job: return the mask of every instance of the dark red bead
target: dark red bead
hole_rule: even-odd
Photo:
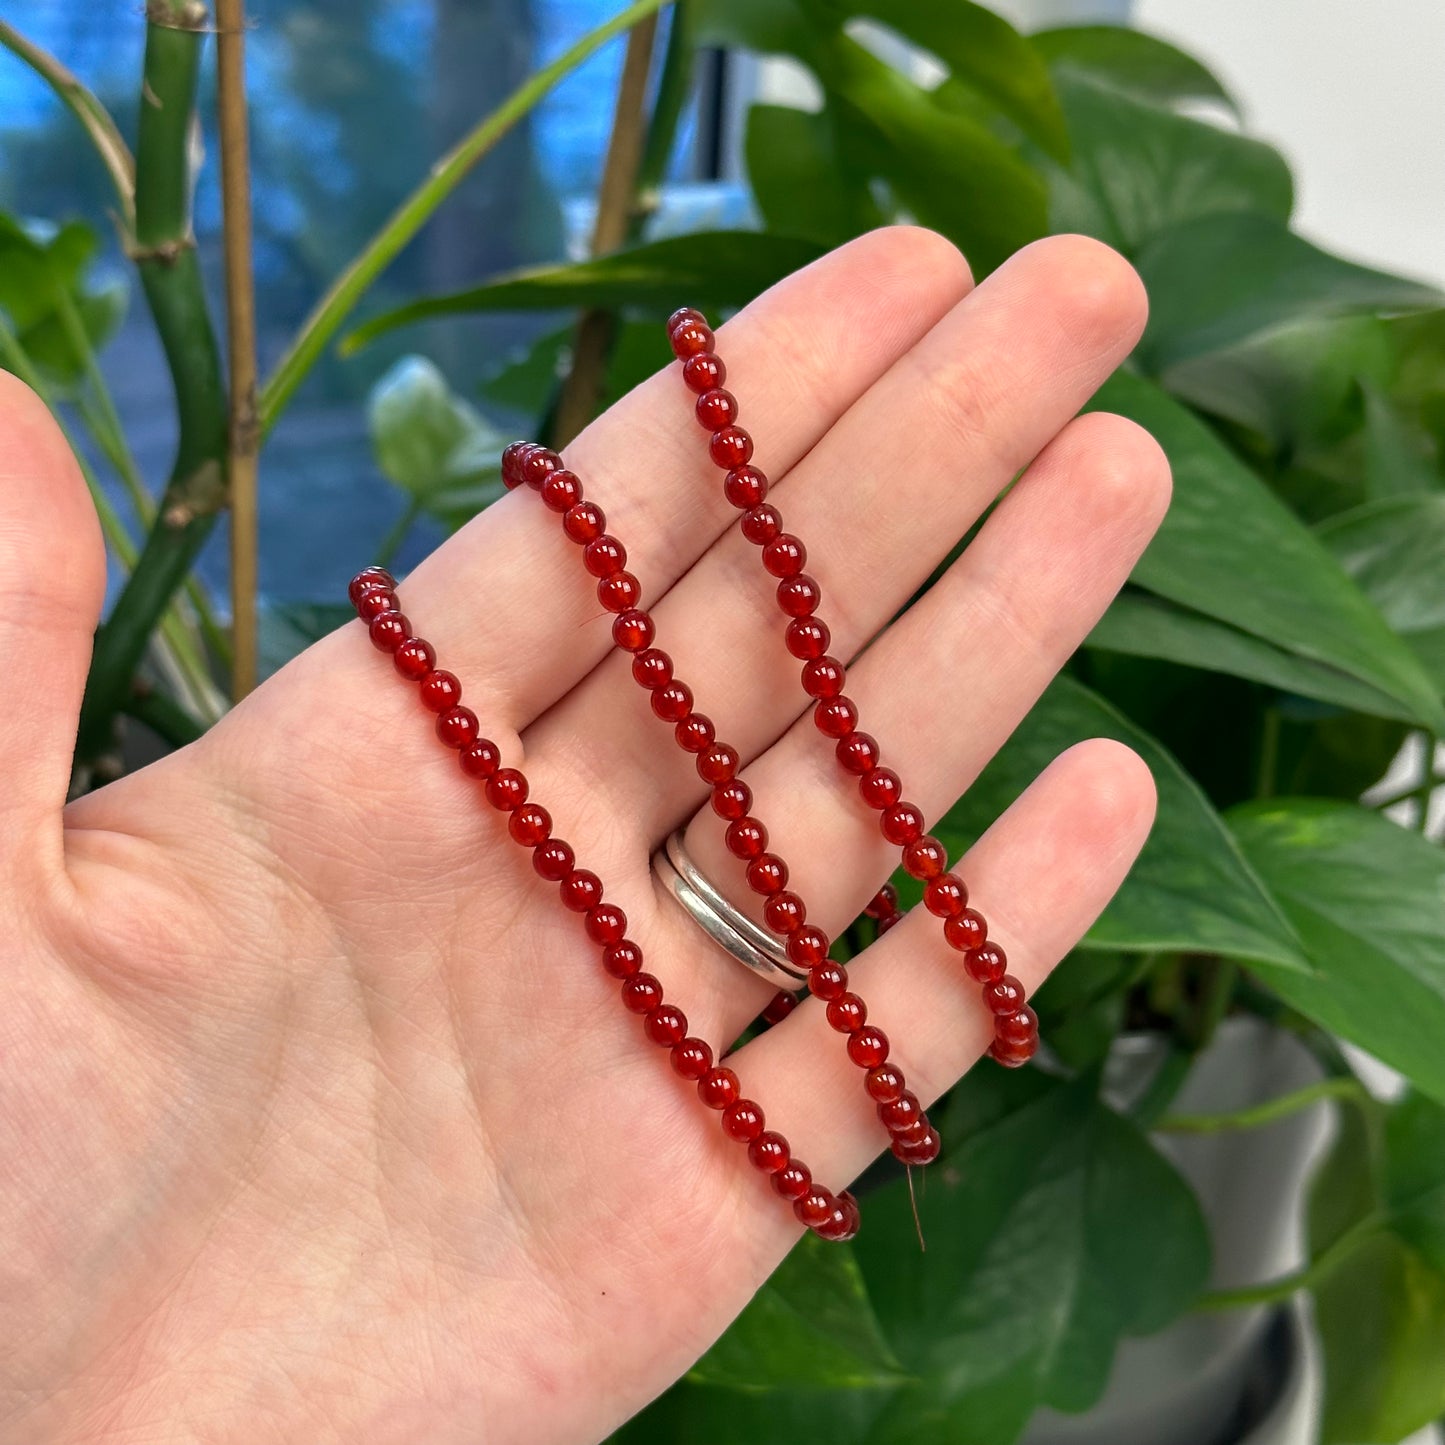
[[[849,1034],[856,1033],[866,1022],[867,1011],[865,1002],[858,995],[848,992],[826,1004],[826,1015],[829,1025],[837,1032]]]
[[[886,1103],[898,1098],[905,1090],[906,1082],[902,1071],[892,1064],[884,1063],[870,1069],[865,1076],[865,1090],[876,1103]]]
[[[962,913],[968,902],[967,890],[961,879],[951,873],[945,873],[927,882],[923,892],[923,900],[926,908],[940,918],[952,917]]]
[[[977,947],[967,951],[964,956],[964,967],[970,977],[981,984],[988,984],[1003,979],[1007,972],[1007,959],[1004,950],[993,942],[985,942]]]
[[[865,775],[876,767],[881,756],[881,750],[875,738],[868,734],[860,732],[853,732],[838,742],[834,754],[845,771],[855,775]]]
[[[521,460],[520,470],[525,481],[532,488],[539,489],[552,473],[562,469],[562,460],[556,452],[546,447],[537,446],[528,450]]]
[[[1038,1037],[1038,1019],[1034,1009],[1024,1006],[1014,1013],[996,1017],[996,1037],[1014,1050],[1036,1045]]]
[[[730,781],[734,776],[739,763],[739,757],[735,749],[725,743],[715,742],[697,758],[697,771],[702,780],[714,786]]]
[[[749,1162],[763,1174],[775,1175],[790,1163],[791,1153],[787,1139],[779,1133],[772,1131],[764,1131],[751,1141],[748,1151]]]
[[[860,778],[859,787],[860,795],[867,805],[880,811],[899,801],[901,794],[901,783],[895,771],[878,765]]]
[[[708,1107],[721,1111],[739,1097],[739,1084],[736,1074],[728,1067],[713,1067],[700,1079],[698,1087],[699,1096]]]
[[[611,576],[623,570],[626,564],[627,552],[622,543],[609,534],[604,534],[586,545],[583,550],[584,567],[591,575],[599,579]]]
[[[902,920],[903,914],[895,912],[878,921],[878,932],[880,936],[887,933]]]
[[[375,586],[393,589],[397,586],[395,577],[386,569],[378,566],[369,566],[354,576],[348,586],[348,595],[353,607],[357,605],[363,592],[369,588]]]
[[[677,722],[674,729],[674,738],[680,749],[693,754],[700,753],[715,740],[715,727],[707,716],[699,713],[690,713],[687,717]]]
[[[565,469],[552,472],[545,480],[540,489],[541,498],[549,510],[563,514],[582,499],[582,486],[575,474]]]
[[[983,990],[984,1002],[994,1015],[1007,1015],[1017,1012],[1024,1004],[1026,995],[1022,983],[1011,975],[1005,974],[1003,977],[986,985]]]
[[[936,1129],[930,1126],[923,1133],[922,1139],[917,1144],[906,1144],[901,1141],[895,1141],[892,1146],[892,1152],[903,1164],[914,1166],[925,1166],[935,1161],[941,1151],[941,1139]]]
[[[805,662],[801,671],[802,689],[810,696],[819,700],[835,698],[841,693],[846,681],[846,673],[842,664],[835,657],[825,656]]]
[[[669,334],[674,330],[685,324],[706,325],[706,317],[698,310],[691,307],[682,307],[674,311],[669,317],[666,323],[666,329]]]
[[[355,608],[362,620],[369,623],[381,615],[400,612],[400,607],[395,591],[383,585],[373,584],[363,589]]]
[[[710,457],[716,465],[724,470],[730,470],[749,462],[753,454],[753,441],[746,431],[735,425],[727,425],[713,433],[708,444]]]
[[[802,541],[790,533],[782,533],[764,546],[761,554],[764,567],[772,575],[779,578],[790,578],[801,572],[806,562],[807,553]]]
[[[878,1107],[879,1118],[885,1127],[892,1133],[903,1132],[923,1117],[922,1107],[916,1095],[906,1090],[895,1099],[882,1103]]]
[[[825,736],[836,739],[845,737],[856,728],[858,717],[857,705],[844,694],[819,701],[815,706],[813,716],[815,725]]]
[[[861,1068],[872,1070],[887,1061],[890,1042],[881,1029],[866,1023],[860,1030],[849,1036],[846,1045],[848,1054],[853,1063]]]
[[[492,806],[501,811],[513,811],[528,799],[529,786],[527,780],[521,772],[512,768],[502,768],[489,777],[484,785],[486,797]]]
[[[989,1047],[988,1053],[997,1063],[1007,1068],[1020,1068],[1027,1064],[1035,1052],[1035,1048],[1029,1047],[1017,1049],[995,1038]]]
[[[510,490],[519,487],[525,480],[521,467],[522,461],[535,444],[527,441],[515,441],[504,449],[501,456],[501,475],[504,485]]]
[[[828,1002],[840,997],[848,990],[848,975],[843,967],[828,959],[812,967],[808,977],[808,987],[813,996]]]
[[[875,920],[881,919],[897,911],[898,907],[898,893],[891,883],[885,883],[865,908],[864,915]]]
[[[448,746],[459,750],[467,747],[477,740],[480,734],[479,719],[469,707],[458,706],[441,713],[436,719],[435,730],[439,739]]]
[[[754,892],[766,896],[776,894],[785,888],[790,873],[786,863],[779,855],[764,852],[749,863],[746,872],[748,884]]]
[[[671,1052],[671,1060],[674,1070],[682,1077],[691,1081],[698,1081],[711,1069],[713,1061],[713,1051],[710,1045],[700,1038],[689,1037],[682,1040],[674,1046]]]
[[[641,597],[641,588],[638,579],[630,572],[620,571],[599,581],[596,589],[599,602],[609,611],[619,613],[636,607]]]
[[[895,845],[902,846],[911,844],[923,836],[925,824],[921,811],[914,804],[904,801],[892,805],[883,811],[880,821],[880,828],[886,840]]]
[[[739,819],[748,813],[752,803],[752,792],[748,785],[737,779],[731,779],[715,786],[711,799],[713,810],[718,816],[730,821]]]
[[[620,994],[624,1006],[629,1012],[645,1016],[663,1002],[663,992],[659,980],[649,973],[639,972],[623,981]]]
[[[602,954],[602,963],[605,971],[614,978],[625,979],[636,975],[641,969],[643,961],[643,951],[635,941],[625,938],[604,948]]]
[[[746,816],[730,823],[725,834],[725,841],[729,851],[736,857],[742,860],[757,859],[766,849],[768,836],[766,828],[755,818]]]
[[[534,803],[526,803],[512,812],[508,820],[509,833],[515,842],[524,847],[535,849],[548,838],[552,825],[550,815],[546,809]]]
[[[371,621],[368,628],[370,640],[377,649],[383,652],[393,654],[410,638],[411,630],[409,620],[400,612],[382,614]]]
[[[660,1046],[672,1049],[687,1036],[687,1019],[681,1010],[670,1004],[662,1003],[645,1015],[644,1030],[649,1039]]]
[[[651,707],[657,717],[665,721],[678,722],[687,717],[691,713],[693,698],[691,690],[683,683],[673,681],[666,686],[651,693]]]
[[[723,1111],[722,1124],[725,1135],[739,1142],[751,1142],[763,1133],[765,1121],[761,1107],[751,1100],[739,1099],[732,1103]]]
[[[774,1189],[783,1199],[794,1200],[802,1198],[810,1191],[812,1183],[811,1170],[799,1160],[793,1160],[772,1176],[771,1182]]]
[[[435,651],[429,643],[418,637],[412,637],[403,642],[394,655],[394,664],[399,674],[410,681],[419,682],[434,668],[436,658]]]
[[[794,892],[783,890],[768,897],[763,906],[764,921],[769,929],[776,934],[789,935],[803,926],[806,918],[806,910],[803,900]]]
[[[585,546],[601,536],[605,532],[606,520],[605,515],[601,508],[591,501],[583,500],[572,506],[563,516],[563,529],[566,536],[574,542]]]
[[[603,901],[590,908],[584,918],[585,931],[591,940],[600,945],[610,945],[619,942],[626,934],[627,916],[621,908],[609,902]]]
[[[740,521],[740,529],[745,539],[757,546],[765,546],[781,533],[782,519],[776,508],[769,504],[764,503],[753,507],[744,513]]]
[[[902,862],[905,869],[913,878],[925,881],[938,876],[947,869],[947,851],[939,839],[931,835],[925,835],[910,843],[903,849]]]
[[[491,777],[500,766],[500,751],[490,739],[480,738],[460,752],[459,762],[463,772],[474,778],[483,779]]]
[[[601,881],[595,873],[586,869],[575,869],[560,883],[559,894],[563,905],[573,912],[585,913],[602,900],[603,892]]]
[[[790,1015],[797,1007],[799,1001],[795,995],[785,990],[779,990],[773,997],[763,1011],[761,1016],[768,1024],[777,1024]]]
[[[776,590],[776,599],[780,608],[785,614],[795,618],[808,616],[814,613],[821,601],[821,588],[815,579],[804,572],[780,581]]]
[[[792,619],[787,626],[785,636],[786,645],[790,653],[799,660],[808,661],[822,657],[826,652],[831,640],[830,629],[816,616]]]
[[[535,847],[532,860],[534,869],[540,877],[551,882],[558,882],[571,872],[575,864],[575,855],[571,845],[560,839],[548,837]]]
[[[714,335],[710,328],[703,322],[688,320],[672,328],[669,332],[669,340],[675,356],[682,360],[712,350],[714,345]]]
[[[946,918],[944,924],[944,935],[948,943],[958,951],[967,952],[982,946],[987,939],[987,925],[982,916],[973,909],[965,909],[962,913]]]
[[[788,935],[786,948],[789,959],[798,967],[813,969],[827,959],[829,944],[828,936],[814,925],[805,924]]]
[[[636,653],[648,647],[654,636],[654,625],[649,613],[638,609],[629,609],[617,615],[613,624],[613,637],[616,645],[626,651]]]
[[[756,467],[746,464],[728,472],[724,482],[724,494],[727,501],[741,511],[760,505],[766,496],[769,485],[767,477]]]
[[[455,675],[447,670],[435,669],[422,679],[419,688],[419,694],[424,707],[435,713],[442,713],[455,706],[460,702],[462,694],[461,684]]]
[[[682,372],[685,383],[692,392],[701,394],[722,386],[726,379],[726,367],[720,357],[710,352],[702,352],[689,357],[683,366]]]
[[[632,671],[634,679],[639,685],[651,690],[664,686],[672,680],[672,663],[668,654],[656,648],[649,648],[635,657],[632,664]]]
[[[698,396],[695,406],[695,414],[700,424],[708,431],[716,433],[736,422],[738,411],[737,399],[725,389],[715,388]]]
[[[835,1197],[833,1207],[827,1219],[813,1227],[813,1233],[825,1242],[842,1243],[847,1242],[856,1236],[860,1225],[860,1215],[855,1201],[850,1204],[851,1196],[844,1194]]]
[[[836,1204],[836,1200],[830,1191],[820,1188],[815,1184],[800,1198],[794,1202],[795,1217],[810,1229],[825,1224],[831,1216]]]

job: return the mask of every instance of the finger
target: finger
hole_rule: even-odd
[[[954,247],[931,232],[902,226],[865,235],[775,286],[720,329],[719,344],[753,389],[752,418],[781,466],[792,465],[859,395],[963,295],[971,284],[966,265]],[[575,684],[612,648],[611,615],[603,611],[574,547],[529,488],[490,507],[407,578],[402,601],[410,617],[441,645],[486,701],[490,720],[520,728]],[[644,382],[568,446],[564,456],[629,548],[629,568],[645,579],[645,601],[653,601],[683,573],[733,519],[672,368]]]
[[[834,655],[845,658],[865,643],[919,587],[993,498],[1075,413],[1130,349],[1143,325],[1145,305],[1138,277],[1119,255],[1088,238],[1060,237],[1029,247],[983,283],[871,387],[770,495],[809,550],[807,570],[821,582]],[[781,644],[782,618],[756,550],[735,526],[655,608],[657,639],[722,735],[747,758],[755,755],[803,711],[797,666]],[[706,791],[684,759],[659,769],[656,751],[667,744],[631,676],[630,657],[618,652],[528,732],[527,745],[539,758],[556,757],[566,738],[570,762],[626,807],[633,830],[617,837],[630,851],[654,841],[700,805]],[[730,372],[747,420],[764,391],[741,361]],[[769,431],[757,426],[763,469],[775,464]]]
[[[0,858],[6,866],[58,866],[62,856],[61,812],[69,783],[79,709],[105,585],[104,553],[96,515],[74,455],[44,403],[16,377],[0,371],[0,677],[4,677],[4,706],[0,710]]]
[[[1154,811],[1154,787],[1147,767],[1134,752],[1113,740],[1097,739],[1076,745],[1057,759],[967,854],[964,862],[978,904],[1008,955],[1010,970],[1033,994],[1059,959],[1080,939],[1117,890],[1148,834]],[[891,1056],[927,1107],[985,1053],[992,1036],[992,1019],[935,917],[919,907],[850,965],[850,974],[873,1014],[890,1019]],[[768,1125],[795,1139],[813,1170],[835,1188],[854,1177],[888,1142],[838,1035],[828,1027],[820,1001],[808,1000],[785,1021],[736,1053],[737,1072],[767,1113]]]
[[[1116,594],[1166,511],[1169,495],[1168,464],[1156,442],[1132,422],[1103,413],[1076,419],[1045,449],[944,577],[864,654],[850,671],[848,689],[859,705],[862,729],[876,736],[911,800],[932,821],[952,806],[1014,729]],[[789,887],[806,901],[810,920],[834,935],[856,916],[899,860],[878,829],[878,814],[862,802],[853,779],[838,766],[833,743],[819,735],[808,713],[742,774],[754,794],[753,814],[769,828],[769,848],[788,861]],[[706,1017],[719,1037],[734,1037],[768,1000],[769,987],[742,968],[727,969],[706,958],[693,991],[706,998]],[[702,872],[732,901],[758,919],[762,913],[725,844],[721,822],[705,807],[688,827],[685,847]],[[675,927],[693,927],[669,899],[665,907]]]

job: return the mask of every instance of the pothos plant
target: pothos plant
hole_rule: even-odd
[[[1326,1353],[1325,1442],[1397,1441],[1445,1409],[1445,857],[1428,830],[1434,745],[1445,730],[1445,301],[1430,288],[1333,257],[1291,231],[1292,176],[1277,152],[1240,132],[1233,98],[1198,61],[1145,34],[1100,25],[1024,35],[968,0],[681,0],[653,57],[658,0],[624,10],[493,111],[430,175],[326,295],[258,396],[257,432],[265,434],[385,266],[494,140],[607,35],[630,30],[591,258],[500,275],[372,317],[343,339],[343,354],[422,318],[490,310],[577,313],[521,357],[461,380],[467,400],[424,358],[408,358],[372,395],[377,460],[406,497],[393,544],[419,514],[458,526],[496,494],[501,415],[556,443],[668,357],[657,321],[682,300],[728,311],[835,243],[892,219],[923,221],[955,240],[980,274],[1046,231],[1088,231],[1129,256],[1149,287],[1153,313],[1140,347],[1093,404],[1133,417],[1158,437],[1174,465],[1175,501],[1161,532],[1092,636],[939,831],[960,851],[1070,742],[1101,734],[1125,740],[1148,760],[1159,786],[1159,822],[1127,884],[1038,998],[1049,1055],[1020,1074],[978,1069],[939,1110],[951,1156],[929,1185],[929,1253],[917,1254],[905,1181],[885,1171],[870,1180],[869,1229],[847,1250],[800,1248],[690,1376],[625,1428],[626,1440],[788,1438],[804,1423],[838,1441],[1008,1442],[1041,1405],[1084,1411],[1101,1395],[1118,1342],[1187,1314],[1313,1295]],[[134,162],[115,125],[73,78],[1,24],[0,39],[57,86],[109,163],[127,236],[176,378],[182,454],[157,503],[131,463],[96,359],[116,300],[86,287],[84,231],[2,230],[0,360],[47,391],[132,489],[133,517],[102,516],[128,580],[100,635],[78,759],[82,779],[112,753],[118,716],[129,713],[180,744],[224,705],[213,680],[232,643],[189,571],[199,539],[236,495],[236,427],[229,436],[215,336],[188,254],[184,139],[205,26],[199,5],[152,0],[145,85],[180,108],[141,125]],[[1244,1291],[1209,1293],[1210,1239],[1196,1199],[1157,1143],[1170,1128],[1247,1129],[1329,1096],[1338,1101],[1342,1127],[1315,1184],[1305,1268]],[[650,224],[695,53],[715,46],[792,59],[817,81],[817,109],[752,105],[742,141],[755,226],[658,239]],[[1300,1037],[1322,1061],[1323,1082],[1238,1115],[1180,1121],[1169,1103],[1227,1016],[1250,1013]],[[1101,1096],[1101,1068],[1121,1033],[1139,1028],[1162,1039],[1164,1062],[1141,1107],[1122,1113]],[[1347,1043],[1403,1075],[1408,1092],[1385,1104],[1356,1080]],[[1405,746],[1423,757],[1423,775],[1392,797],[1376,786]],[[879,57],[879,29],[916,47],[926,83]]]

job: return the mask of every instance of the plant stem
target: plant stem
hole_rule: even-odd
[[[1278,759],[1281,725],[1281,715],[1275,706],[1266,706],[1263,715],[1260,742],[1260,753],[1256,784],[1256,797],[1263,799],[1274,797],[1277,785]]]
[[[388,567],[420,514],[421,506],[419,499],[411,498],[401,515],[388,532],[376,551],[376,565]]]
[[[1330,1077],[1254,1106],[1236,1111],[1212,1114],[1168,1116],[1153,1127],[1164,1132],[1187,1134],[1205,1134],[1261,1127],[1305,1109],[1322,1100],[1333,1099],[1367,1099],[1370,1095],[1354,1077]]]
[[[260,391],[259,412],[262,434],[268,433],[324,349],[370,286],[476,163],[561,80],[608,40],[663,8],[670,0],[637,0],[580,39],[562,55],[527,80],[434,165],[428,175],[339,276],[311,312],[277,366]]]
[[[651,117],[637,173],[634,198],[627,241],[638,241],[647,222],[660,206],[661,190],[672,154],[677,128],[690,91],[698,9],[697,0],[676,0],[670,20],[668,36]]]
[[[625,241],[632,224],[647,116],[646,95],[657,22],[655,13],[640,21],[629,34],[599,194],[590,254],[595,257],[616,250]],[[596,412],[615,329],[615,317],[608,309],[592,307],[583,311],[578,321],[571,366],[560,394],[553,426],[556,446],[563,446],[578,434]]]
[[[184,747],[204,734],[204,727],[167,695],[142,683],[138,683],[123,708],[126,714],[146,724],[164,741],[176,748]]]
[[[248,135],[244,58],[245,0],[218,0],[218,96],[230,386],[229,445],[227,468],[231,536],[232,696],[237,702],[255,687],[257,678],[257,639],[258,533],[257,512],[259,428],[257,413],[257,375]]]
[[[1301,1290],[1312,1289],[1320,1283],[1362,1243],[1379,1232],[1387,1222],[1381,1214],[1370,1214],[1345,1231],[1338,1239],[1305,1267],[1289,1275],[1254,1286],[1209,1292],[1201,1297],[1196,1306],[1202,1310],[1221,1311],[1284,1302]]]

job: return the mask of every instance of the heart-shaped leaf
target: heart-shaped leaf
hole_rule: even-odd
[[[1165,41],[1130,27],[1103,25],[1083,25],[1045,29],[1030,36],[1032,45],[1057,72],[1082,74],[1142,100],[1171,105],[1193,101],[1220,102],[1238,115],[1238,106],[1221,82],[1198,60]]]

